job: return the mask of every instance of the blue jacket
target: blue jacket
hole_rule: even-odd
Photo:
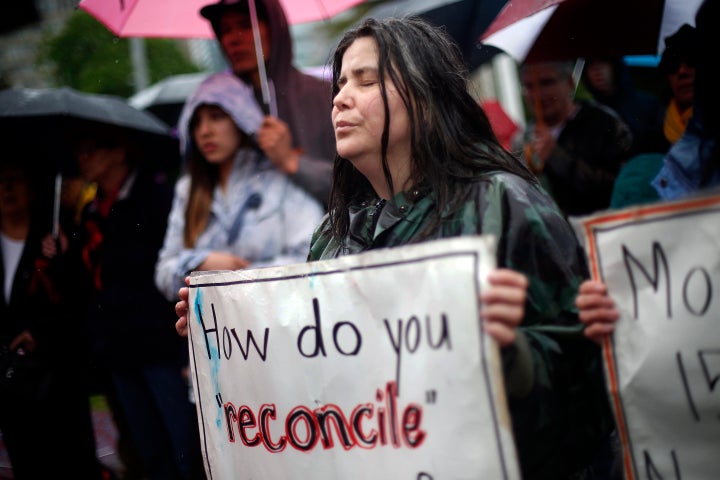
[[[684,134],[671,148],[665,157],[663,167],[651,183],[661,197],[666,200],[674,200],[688,195],[703,189],[720,186],[720,168],[711,164],[712,160],[712,153],[717,147],[716,140],[704,135],[702,123],[699,119],[697,114],[691,119]]]
[[[234,161],[233,168],[225,193],[218,185],[213,193],[208,224],[192,248],[184,246],[183,232],[190,187],[190,177],[186,174],[178,180],[163,247],[160,251],[155,274],[156,284],[169,301],[175,299],[179,288],[184,285],[185,276],[203,262],[211,251],[218,250],[230,252],[251,262],[251,268],[304,262],[307,256],[313,231],[322,219],[323,211],[321,204],[296,185],[286,176],[275,169],[269,161],[252,149],[240,149]]]

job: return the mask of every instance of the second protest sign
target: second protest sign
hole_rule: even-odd
[[[626,479],[650,478],[654,479],[715,478],[720,470],[720,457],[716,454],[720,443],[720,323],[720,196],[714,195],[602,213],[576,221],[575,226],[585,239],[593,277],[604,281],[621,314],[612,337],[606,340],[603,351],[608,387],[616,417],[619,436],[623,450],[623,471]]]

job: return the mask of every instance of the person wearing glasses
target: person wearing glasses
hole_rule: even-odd
[[[525,130],[519,133],[513,141],[513,150],[522,156],[567,216],[585,215],[608,208],[615,179],[624,161],[628,159],[632,142],[632,133],[627,125],[616,112],[592,100],[579,100],[575,98],[574,62],[569,61],[525,63],[520,68],[520,77],[525,101],[533,115]]]

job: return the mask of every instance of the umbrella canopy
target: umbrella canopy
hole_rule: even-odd
[[[390,0],[382,3],[378,6],[369,10],[363,17],[385,18],[390,17],[401,17],[413,15],[420,16],[434,25],[443,27],[459,46],[464,59],[469,68],[473,69],[481,64],[489,58],[485,51],[478,48],[480,35],[485,31],[509,0]]]
[[[149,111],[172,127],[176,126],[184,102],[195,90],[203,80],[209,76],[211,72],[199,72],[201,73],[182,74],[169,76],[130,97],[127,102],[137,109]]]
[[[199,38],[215,38],[210,22],[200,14],[201,8],[218,3],[211,0],[184,0],[180,2],[169,0],[127,0],[119,2],[104,0],[81,0],[78,6],[95,17],[116,35],[123,37]],[[289,24],[325,20],[364,1],[362,0],[277,0],[282,8]],[[256,0],[222,0],[226,6],[246,1],[249,8],[259,72],[262,97],[266,109],[276,115],[270,101],[269,86],[260,39],[256,6]]]
[[[479,38],[508,0],[392,0],[388,1],[368,0],[280,0],[290,25],[329,19],[362,3],[379,4],[363,16],[379,18],[394,16],[421,15],[435,25],[443,25],[460,46],[469,64],[476,65],[485,59],[477,47]],[[210,23],[199,14],[200,7],[213,3],[213,0],[184,0],[180,2],[169,0],[126,0],[122,2],[103,0],[80,0],[79,7],[95,17],[118,37],[199,38],[215,38]]]
[[[186,100],[195,90],[211,73],[207,72],[173,75],[165,78],[130,97],[127,102],[133,107],[151,112],[171,127],[176,127],[183,107]],[[301,68],[303,72],[329,81],[331,73],[328,66],[311,67]]]
[[[199,14],[200,8],[214,2],[210,0],[127,0],[118,2],[106,0],[81,0],[78,6],[95,17],[117,36],[124,37],[194,38],[215,38],[212,29],[208,21]],[[362,0],[281,0],[289,23],[294,24],[321,20],[325,20],[364,1]]]
[[[496,47],[504,51],[520,62],[546,61],[593,57],[607,58],[628,55],[660,54],[664,47],[664,38],[672,34],[684,23],[694,25],[694,17],[702,0],[603,0],[513,0],[508,3],[481,37],[482,43]]]
[[[140,133],[154,135],[162,138],[170,136],[170,130],[168,126],[153,115],[130,106],[123,98],[110,95],[84,93],[68,87],[36,89],[26,88],[12,88],[0,91],[0,120],[20,120],[41,121],[52,127],[61,128],[67,119],[74,119],[94,122],[126,128]]]
[[[63,147],[69,134],[91,126],[110,126],[123,129],[133,138],[142,145],[153,166],[164,168],[170,167],[179,162],[179,149],[170,127],[152,114],[130,106],[123,97],[111,95],[84,93],[68,87],[38,89],[26,88],[11,88],[0,91],[0,128],[9,135],[18,136],[33,135],[44,139],[54,156],[59,146]],[[59,148],[56,153],[65,153]]]

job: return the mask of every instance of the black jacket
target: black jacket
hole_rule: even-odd
[[[158,363],[186,364],[187,359],[187,344],[176,332],[174,326],[176,319],[174,304],[163,297],[154,285],[154,270],[158,252],[162,244],[173,194],[172,184],[163,176],[138,170],[128,190],[126,185],[106,216],[101,215],[97,204],[92,202],[84,208],[76,254],[83,271],[80,277],[87,307],[86,317],[96,358],[104,365],[114,368],[134,367]],[[95,242],[100,243],[96,249],[87,247]]]

